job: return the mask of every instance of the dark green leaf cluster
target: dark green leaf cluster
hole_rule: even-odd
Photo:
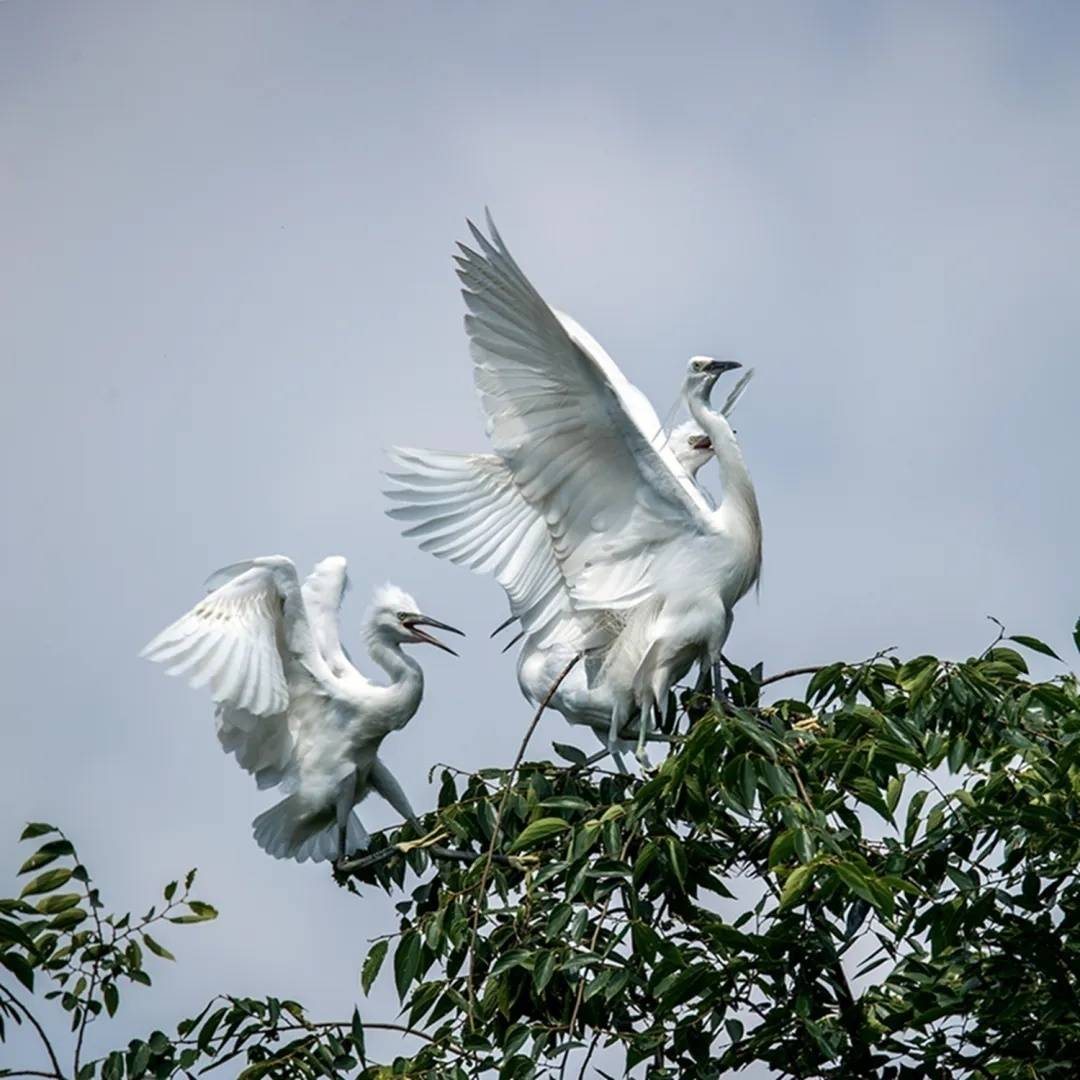
[[[473,1057],[472,1070],[522,1078],[559,1075],[568,1051],[618,1046],[626,1067],[656,1077],[717,1077],[757,1062],[799,1077],[1073,1076],[1080,1057],[1080,886],[1080,701],[1074,676],[1032,683],[1022,654],[1001,640],[981,656],[958,664],[925,657],[823,667],[800,698],[760,704],[760,673],[741,672],[723,702],[696,718],[658,771],[643,782],[578,766],[530,763],[515,776],[488,770],[460,781],[444,771],[439,811],[426,824],[456,846],[379,862],[377,851],[355,876],[390,891],[403,886],[408,863],[421,880],[399,906],[403,921],[392,951],[394,979],[408,1018],[443,1046],[455,1038]],[[389,949],[380,940],[364,964],[364,985],[371,985]],[[1050,655],[1041,641],[1020,637],[1020,646]],[[409,833],[387,838],[387,852]]]

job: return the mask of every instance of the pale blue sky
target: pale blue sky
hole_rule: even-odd
[[[729,354],[758,369],[736,423],[763,505],[766,562],[760,599],[742,602],[729,648],[735,659],[772,668],[899,649],[966,654],[988,639],[987,613],[1065,649],[1080,603],[1075,570],[1080,221],[1080,9],[1068,4],[650,3],[46,3],[12,0],[0,6],[0,354],[4,362],[0,462],[4,497],[4,787],[0,874],[15,866],[13,835],[24,817],[54,819],[71,831],[114,904],[146,905],[144,889],[195,863],[222,920],[169,938],[181,961],[120,1025],[125,1037],[197,1007],[215,990],[295,995],[323,1016],[350,1014],[364,939],[390,925],[386,902],[348,898],[320,870],[270,861],[249,840],[249,820],[268,802],[218,749],[206,700],[135,657],[145,640],[194,601],[209,570],[244,556],[282,551],[304,565],[331,551],[348,555],[356,587],[344,614],[344,636],[355,641],[370,585],[391,577],[437,616],[471,631],[460,660],[429,652],[427,701],[385,753],[419,808],[433,803],[425,772],[438,759],[468,767],[509,763],[529,717],[508,662],[485,637],[505,611],[498,587],[415,551],[382,514],[380,448],[395,442],[456,448],[484,447],[449,254],[466,217],[490,205],[506,241],[543,293],[587,326],[664,414],[691,353]],[[568,734],[556,716],[541,726],[539,748]],[[367,1015],[390,1019],[394,1003],[382,991]],[[393,819],[375,802],[364,810],[369,829]]]

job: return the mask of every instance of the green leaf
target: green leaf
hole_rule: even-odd
[[[172,961],[175,961],[175,957],[171,952],[161,945],[149,934],[144,931],[142,935],[143,940],[150,952],[157,957]]]
[[[354,1048],[361,1063],[366,1067],[365,1035],[362,1021],[359,1014],[358,1009],[354,1008],[351,1024],[351,1040]],[[384,940],[382,944],[386,944]]]
[[[1057,653],[1048,645],[1037,638],[1025,635],[1014,635],[1007,639],[1017,643],[1035,652],[1059,661],[1061,660]]]
[[[2,951],[0,955],[0,961],[19,981],[28,990],[33,992],[33,970],[29,962],[19,954],[9,951]]]
[[[533,972],[533,986],[536,994],[542,994],[554,973],[556,964],[556,955],[554,951],[548,950],[540,953],[536,961]]]
[[[920,822],[920,813],[929,794],[929,790],[923,789],[913,795],[907,810],[904,835],[904,844],[911,846],[917,834]]]
[[[885,803],[890,814],[894,813],[902,793],[905,780],[905,774],[900,774],[890,779],[887,787]]]
[[[56,854],[50,853],[43,850],[39,850],[26,859],[22,864],[17,872],[17,876],[37,870],[55,861],[59,856]]]
[[[419,967],[421,952],[421,941],[419,935],[414,931],[409,930],[405,933],[400,940],[394,955],[394,967],[395,983],[400,999],[404,1000],[409,987],[415,979]]]
[[[832,866],[833,871],[847,887],[862,899],[876,907],[881,906],[879,900],[872,888],[869,880],[861,870],[849,862],[839,862]]]
[[[1073,633],[1073,641],[1078,651],[1080,651],[1080,619],[1078,619],[1075,625]]]
[[[24,828],[20,836],[21,841],[38,837],[39,836],[58,831],[55,827],[46,823],[34,822],[30,822]]]
[[[57,868],[46,872],[32,879],[21,891],[20,898],[52,891],[66,883],[72,876],[73,871],[68,868]]]
[[[112,1051],[108,1056],[105,1062],[102,1073],[103,1080],[123,1080],[124,1072],[124,1059],[122,1053],[118,1051]]]
[[[817,868],[815,864],[797,866],[787,877],[782,888],[780,899],[780,909],[790,908],[810,886],[813,875]]]
[[[849,783],[853,792],[860,801],[871,807],[881,815],[886,821],[893,823],[892,815],[878,786],[869,777],[861,776],[852,779]]]
[[[681,889],[685,891],[686,886],[687,866],[686,854],[683,845],[683,841],[675,837],[668,837],[664,839],[667,852],[667,861],[673,871]]]
[[[538,804],[543,808],[554,809],[573,810],[587,812],[592,810],[592,806],[585,800],[579,797],[562,795],[545,799]]]
[[[77,908],[71,908],[60,913],[50,920],[49,927],[54,930],[61,931],[68,930],[85,920],[88,916],[87,912]]]
[[[574,746],[553,741],[552,745],[558,755],[576,766],[584,766],[588,760],[586,754],[581,750]]]
[[[535,820],[531,823],[518,835],[509,849],[510,854],[520,851],[560,833],[570,828],[570,824],[561,818],[546,817]]]
[[[5,919],[0,919],[0,943],[6,943],[18,945],[27,951],[33,953],[35,949],[32,939],[16,924]]]
[[[144,1074],[149,1063],[151,1055],[151,1048],[146,1042],[135,1040],[129,1048],[131,1056],[128,1068],[128,1074],[129,1080],[136,1080]]]
[[[102,992],[104,1004],[107,1012],[110,1017],[115,1016],[119,1003],[119,993],[114,983],[110,981],[103,984]]]
[[[548,916],[545,933],[548,940],[554,940],[560,935],[572,917],[573,909],[569,903],[559,902],[554,907]]]
[[[208,1052],[218,1028],[228,1011],[228,1007],[222,1007],[210,1014],[202,1026],[197,1037],[197,1045],[204,1053]]]
[[[80,903],[84,897],[80,894],[72,893],[52,895],[38,902],[35,906],[37,911],[43,914],[50,915],[59,913]]]
[[[361,984],[365,995],[369,994],[372,985],[377,977],[388,949],[388,939],[381,939],[373,944],[364,961],[361,973]]]

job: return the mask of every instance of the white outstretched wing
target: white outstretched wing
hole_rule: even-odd
[[[155,637],[142,651],[142,656],[165,665],[169,674],[186,676],[193,687],[209,686],[214,700],[246,711],[258,717],[282,712],[289,701],[281,651],[284,638],[283,600],[276,583],[272,566],[253,565],[213,590],[191,610]]]
[[[339,556],[329,556],[319,561],[304,582],[301,589],[303,604],[310,625],[314,643],[333,674],[340,677],[352,663],[340,641],[339,624],[339,611],[343,597],[349,586],[346,558]]]
[[[507,593],[512,613],[527,631],[535,632],[571,605],[544,521],[520,493],[506,464],[497,455],[444,452],[423,449],[395,448],[387,452],[396,469],[386,475],[398,486],[385,492],[388,497],[403,504],[386,512],[407,527],[402,534],[417,540],[422,549],[479,572],[492,574]]]
[[[618,608],[638,602],[651,588],[650,570],[658,550],[674,539],[706,529],[710,508],[669,447],[652,444],[660,424],[644,396],[630,384],[599,345],[569,318],[557,316],[541,298],[510,255],[489,218],[490,241],[470,224],[479,252],[462,245],[463,256],[456,259],[469,313],[465,320],[474,362],[474,375],[495,450],[506,463],[523,498],[544,519],[557,560],[576,608]]]

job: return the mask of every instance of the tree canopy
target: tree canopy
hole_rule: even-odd
[[[424,818],[422,838],[407,827],[375,835],[371,849],[335,875],[362,903],[372,889],[395,896],[399,931],[370,943],[360,974],[365,993],[379,979],[392,980],[403,1006],[399,1018],[371,1017],[362,1003],[349,1016],[316,1021],[295,1001],[222,996],[202,1011],[92,1062],[80,1057],[86,1026],[114,1015],[129,984],[147,983],[146,954],[172,959],[159,937],[163,925],[212,919],[215,909],[191,897],[192,875],[166,887],[162,901],[141,918],[105,913],[97,888],[66,835],[34,823],[22,835],[38,845],[19,871],[27,880],[19,897],[0,901],[0,1038],[15,1024],[38,1025],[35,995],[70,1014],[73,1046],[62,1054],[40,1026],[41,1060],[0,1074],[113,1080],[194,1075],[216,1064],[244,1077],[500,1077],[519,1080],[570,1076],[720,1078],[755,1063],[790,1077],[1074,1077],[1080,1048],[1080,691],[1070,670],[1042,682],[1030,676],[1025,654],[1059,660],[1043,641],[1004,633],[983,653],[962,661],[884,656],[815,668],[802,695],[776,698],[791,681],[737,668],[719,697],[686,690],[666,718],[671,752],[644,777],[619,774],[558,743],[558,761],[532,759],[526,745],[513,768],[439,772],[438,807]],[[402,1055],[384,1064],[368,1059],[364,1032],[374,1027],[402,1031]]]

